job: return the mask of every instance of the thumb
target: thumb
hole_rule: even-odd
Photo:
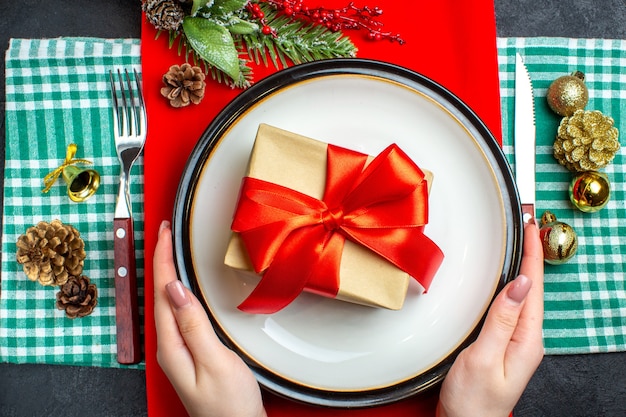
[[[511,281],[495,299],[490,308],[482,329],[475,343],[476,348],[480,349],[483,354],[488,355],[501,362],[505,355],[506,350],[512,338],[518,322],[523,306],[525,300],[532,286],[532,280],[524,275],[519,275],[515,280]]]
[[[178,280],[174,280],[166,285],[166,290],[178,327],[180,333],[196,363],[201,362],[207,351],[215,350],[215,345],[221,345],[215,333],[204,309],[196,297]]]

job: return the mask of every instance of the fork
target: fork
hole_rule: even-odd
[[[129,184],[131,168],[143,149],[146,137],[146,112],[139,77],[134,69],[134,84],[126,69],[123,75],[118,68],[116,78],[113,72],[109,71],[110,85],[113,102],[113,122],[116,151],[121,167],[114,219],[114,256],[117,340],[117,361],[122,364],[138,363],[141,359],[141,349],[135,257],[134,232]],[[119,86],[117,89],[115,77]]]

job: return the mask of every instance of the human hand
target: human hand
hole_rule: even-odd
[[[543,252],[536,224],[525,225],[523,253],[520,275],[506,286],[495,299],[491,306],[482,329],[476,341],[460,353],[448,373],[442,385],[437,412],[438,417],[476,416],[485,417],[502,417],[509,416],[543,357],[542,325],[543,321]]]
[[[263,405],[259,386],[252,373],[239,356],[224,346],[216,335],[205,311],[198,300],[177,278],[173,260],[170,222],[162,222],[153,260],[155,297],[154,310],[157,339],[157,360],[177,392],[187,411],[191,416],[230,417],[261,417],[266,415]]]

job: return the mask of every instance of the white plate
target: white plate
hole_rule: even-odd
[[[521,230],[520,209],[512,175],[496,141],[475,114],[447,90],[414,72],[384,63],[356,59],[324,61],[294,67],[263,80],[239,96],[209,126],[192,153],[179,187],[174,217],[176,262],[182,281],[191,286],[204,303],[221,339],[246,360],[264,386],[281,394],[310,403],[346,407],[380,404],[397,400],[430,387],[442,379],[459,350],[473,340],[492,298],[505,282],[517,275],[520,259]],[[375,155],[394,141],[420,166],[435,173],[430,198],[430,219],[425,232],[443,251],[446,257],[427,294],[422,294],[419,284],[412,282],[402,311],[369,308],[305,293],[285,309],[272,315],[250,315],[236,309],[258,281],[237,273],[222,265],[230,230],[230,225],[242,178],[259,123],[265,123],[309,137]]]

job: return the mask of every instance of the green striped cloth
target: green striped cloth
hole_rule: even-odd
[[[45,40],[12,39],[6,57],[6,142],[2,244],[2,266],[0,304],[0,361],[19,363],[46,363],[117,367],[112,226],[120,167],[115,152],[108,76],[110,70],[119,68],[140,69],[140,55],[139,40],[109,40],[85,38],[62,38]],[[92,314],[83,318],[69,319],[55,305],[58,287],[45,287],[29,280],[16,260],[16,240],[30,227],[41,221],[50,222],[55,219],[73,225],[84,239],[87,256],[83,271],[98,288],[98,304]],[[72,202],[67,195],[65,182],[61,178],[47,194],[42,194],[44,176],[63,163],[69,143],[78,144],[77,158],[89,159],[101,176],[101,184],[95,195],[81,203]],[[142,160],[132,171],[131,188],[135,226],[140,299],[143,300],[143,243]]]
[[[552,211],[558,219],[571,225],[577,233],[579,241],[578,253],[567,263],[559,266],[545,265],[545,306],[544,339],[547,354],[587,353],[621,351],[626,350],[626,186],[624,148],[622,148],[611,164],[603,170],[608,176],[612,187],[611,201],[599,212],[591,214],[580,212],[572,206],[569,200],[568,187],[573,175],[557,163],[551,153],[556,131],[561,118],[550,110],[545,99],[547,89],[553,80],[576,70],[583,71],[590,98],[586,110],[598,110],[613,118],[618,129],[622,146],[626,145],[626,40],[543,38],[498,38],[502,101],[504,150],[513,162],[514,82],[515,53],[519,52],[527,65],[534,88],[537,129],[537,212],[539,217],[546,209]]]

